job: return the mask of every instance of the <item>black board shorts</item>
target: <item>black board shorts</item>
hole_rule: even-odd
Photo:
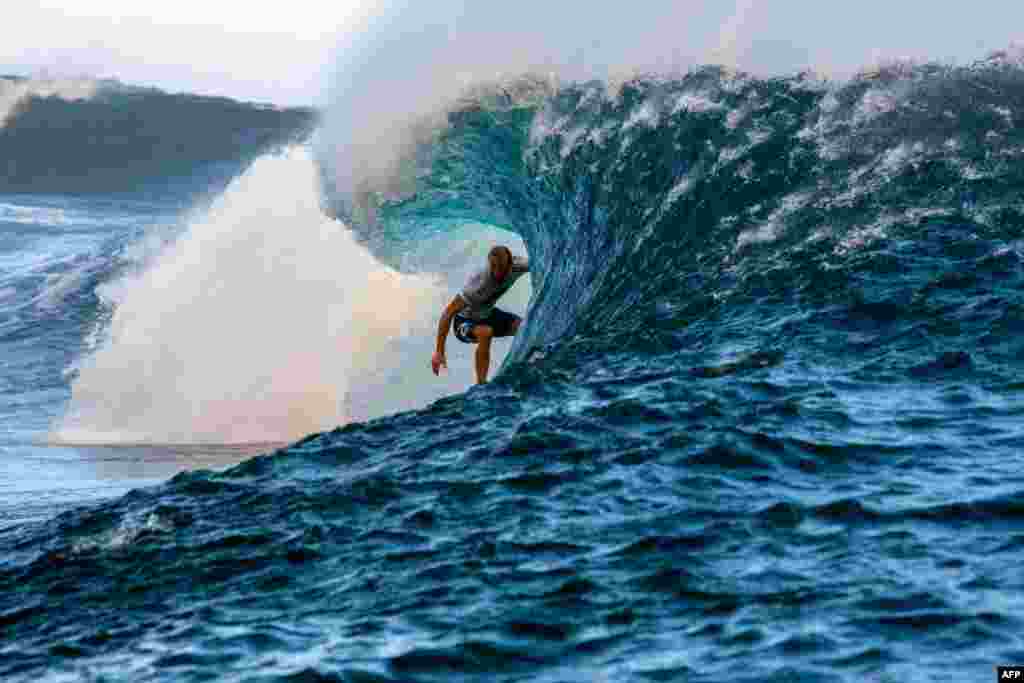
[[[514,332],[514,326],[519,317],[495,307],[489,316],[483,319],[472,319],[459,314],[455,315],[453,328],[455,336],[462,342],[468,344],[477,342],[472,330],[474,326],[483,324],[492,327],[495,337],[502,337],[511,336]]]

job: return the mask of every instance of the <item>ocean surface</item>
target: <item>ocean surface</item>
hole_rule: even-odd
[[[114,194],[68,173],[34,191],[27,180],[0,197],[0,675],[4,681],[712,681],[916,682],[994,680],[996,665],[1024,664],[1024,75],[1020,61],[998,56],[969,66],[892,65],[834,83],[801,74],[769,80],[709,67],[674,76],[557,84],[525,76],[478,88],[420,127],[386,176],[348,189],[331,180],[315,138],[296,143],[294,121],[230,159],[174,157],[174,175]],[[491,383],[472,387],[472,349],[448,340],[450,372],[435,378],[428,367],[439,313],[495,242],[530,256],[531,274],[501,304],[527,318],[517,338],[497,341]],[[49,107],[80,107],[79,94],[48,98]]]

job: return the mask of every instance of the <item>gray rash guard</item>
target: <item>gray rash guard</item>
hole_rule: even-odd
[[[514,256],[509,274],[501,283],[496,282],[492,276],[489,267],[477,272],[470,277],[460,295],[468,305],[459,313],[465,317],[476,320],[486,319],[494,309],[495,302],[510,289],[519,277],[529,271],[528,258]]]

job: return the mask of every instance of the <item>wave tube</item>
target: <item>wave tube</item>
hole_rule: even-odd
[[[404,274],[377,261],[343,225],[321,211],[316,168],[306,148],[261,158],[208,207],[190,218],[182,235],[130,273],[102,286],[98,293],[112,312],[98,348],[80,362],[66,414],[50,435],[54,440],[81,443],[208,443],[281,442],[336,425],[418,406],[470,384],[472,363],[453,343],[449,374],[438,380],[428,365],[438,316],[469,268],[484,262],[487,244],[475,239],[449,239],[438,273]]]

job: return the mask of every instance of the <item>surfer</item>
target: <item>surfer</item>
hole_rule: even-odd
[[[464,343],[476,343],[475,362],[477,382],[481,384],[486,383],[489,369],[492,338],[516,335],[522,319],[518,316],[495,307],[496,301],[509,290],[518,278],[529,270],[527,257],[515,257],[507,246],[499,245],[492,248],[488,255],[488,267],[473,274],[461,292],[455,296],[445,309],[439,321],[436,348],[432,358],[432,368],[435,375],[439,374],[440,368],[447,367],[445,352],[446,338],[454,320],[454,335]]]

